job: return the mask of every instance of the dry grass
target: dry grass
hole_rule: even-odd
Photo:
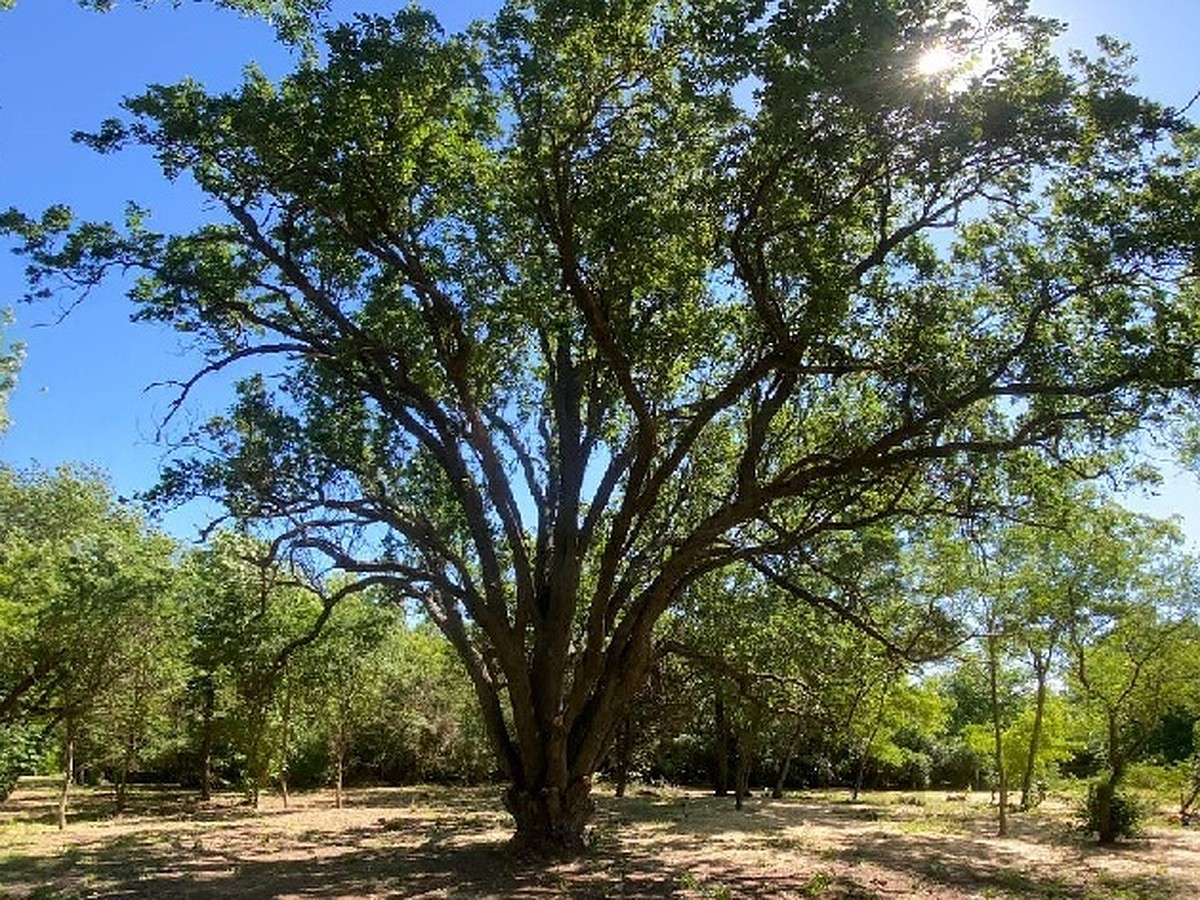
[[[1160,822],[1141,840],[1108,851],[1091,846],[1070,830],[1066,804],[1050,802],[1035,814],[1014,816],[1012,836],[998,840],[985,794],[963,802],[945,802],[943,795],[869,795],[859,804],[848,803],[844,793],[808,794],[783,800],[751,799],[741,814],[726,800],[695,792],[656,789],[618,800],[602,791],[590,854],[578,860],[551,864],[526,863],[507,852],[509,823],[496,801],[498,790],[407,788],[350,791],[347,808],[336,810],[328,791],[293,796],[290,809],[270,797],[256,813],[229,796],[202,805],[185,793],[142,789],[125,815],[113,816],[111,794],[102,790],[79,790],[71,823],[63,833],[54,826],[53,789],[47,782],[27,781],[0,810],[0,897],[241,898],[505,898],[509,897],[850,898],[1175,898],[1200,897],[1200,833]]]

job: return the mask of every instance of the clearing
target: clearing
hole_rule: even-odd
[[[589,855],[570,862],[536,865],[514,858],[506,849],[510,823],[497,802],[499,789],[385,788],[349,790],[345,809],[335,810],[331,791],[294,794],[286,810],[278,797],[269,797],[256,813],[230,794],[205,804],[178,790],[140,788],[132,794],[130,811],[116,817],[110,790],[83,788],[73,794],[73,818],[63,833],[55,827],[54,786],[49,779],[28,779],[0,809],[0,898],[103,897],[140,898],[546,898],[550,897],[825,898],[1182,898],[1200,896],[1200,830],[1179,828],[1161,814],[1151,823],[1144,838],[1112,849],[1097,848],[1071,829],[1071,809],[1063,798],[1052,797],[1035,813],[1012,816],[1012,837],[997,839],[986,793],[953,803],[943,793],[867,794],[852,804],[844,791],[799,794],[780,801],[754,797],[739,814],[730,799],[676,789],[642,790],[622,800],[598,789],[600,807]]]

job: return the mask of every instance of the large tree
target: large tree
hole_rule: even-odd
[[[867,523],[961,511],[975,503],[967,474],[991,457],[1025,447],[1065,461],[1126,438],[1196,384],[1197,137],[1177,113],[1134,96],[1120,48],[1108,42],[1097,59],[1061,63],[1049,49],[1057,27],[1004,0],[980,23],[960,0],[612,0],[512,0],[492,20],[453,36],[415,8],[338,27],[280,84],[251,69],[241,90],[215,96],[193,82],[151,88],[85,141],[106,152],[134,143],[155,152],[168,178],[191,176],[220,214],[192,234],[157,235],[136,207],[121,226],[74,222],[67,208],[3,219],[30,258],[33,293],[88,287],[115,270],[142,274],[132,293],[142,318],[171,322],[208,350],[196,376],[251,367],[231,413],[195,433],[196,455],[169,468],[163,489],[177,496],[214,495],[297,554],[324,555],[345,573],[381,578],[420,601],[457,648],[473,680],[508,789],[519,838],[535,846],[577,847],[591,811],[590,782],[652,660],[656,621],[701,576],[746,561],[802,600],[853,604],[854,592],[813,593],[844,535]]]

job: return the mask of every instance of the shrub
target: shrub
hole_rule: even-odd
[[[37,741],[33,730],[16,725],[0,726],[0,801],[5,800],[16,785],[18,777],[31,771],[31,767],[37,755]]]
[[[1110,810],[1110,820],[1107,830],[1103,821],[1102,799],[1105,791],[1105,785],[1093,783],[1089,786],[1087,796],[1079,813],[1081,831],[1098,835],[1101,841],[1111,841],[1123,838],[1135,837],[1141,834],[1141,823],[1145,815],[1146,811],[1137,797],[1129,793],[1111,789]]]

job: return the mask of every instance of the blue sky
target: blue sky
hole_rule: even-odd
[[[70,142],[71,131],[90,128],[118,111],[119,100],[153,82],[171,83],[190,75],[213,89],[236,85],[243,65],[253,60],[274,76],[286,72],[291,63],[263,24],[192,2],[175,8],[166,0],[147,10],[127,0],[106,16],[80,11],[73,0],[17,0],[16,10],[0,14],[0,206],[36,211],[55,202],[69,202],[85,218],[117,218],[126,201],[136,200],[154,210],[153,226],[161,229],[186,228],[205,214],[198,196],[181,185],[165,185],[149,157],[129,153],[105,158]],[[190,358],[173,333],[128,323],[129,306],[116,286],[98,292],[59,323],[55,308],[16,306],[17,323],[8,336],[26,342],[27,357],[9,407],[13,425],[0,440],[0,459],[13,465],[83,463],[108,472],[117,491],[127,495],[151,486],[165,448],[155,444],[155,430],[173,395],[169,388],[148,386],[190,374]],[[1195,42],[1200,30],[1200,0],[1032,0],[1034,10],[1070,22],[1067,44],[1088,47],[1094,34],[1109,33],[1130,41],[1138,56],[1142,91],[1176,107],[1200,90],[1200,57]],[[1190,478],[1173,479],[1162,497],[1142,505],[1150,512],[1182,515],[1194,540],[1200,541],[1200,491]],[[4,252],[0,257],[0,307],[14,306],[23,289],[22,261]],[[432,4],[450,30],[495,8],[496,2],[454,3]],[[337,10],[387,12],[402,3],[338,1]],[[201,513],[173,515],[167,524],[184,538]],[[220,397],[202,397],[192,412],[200,416],[220,408]]]

